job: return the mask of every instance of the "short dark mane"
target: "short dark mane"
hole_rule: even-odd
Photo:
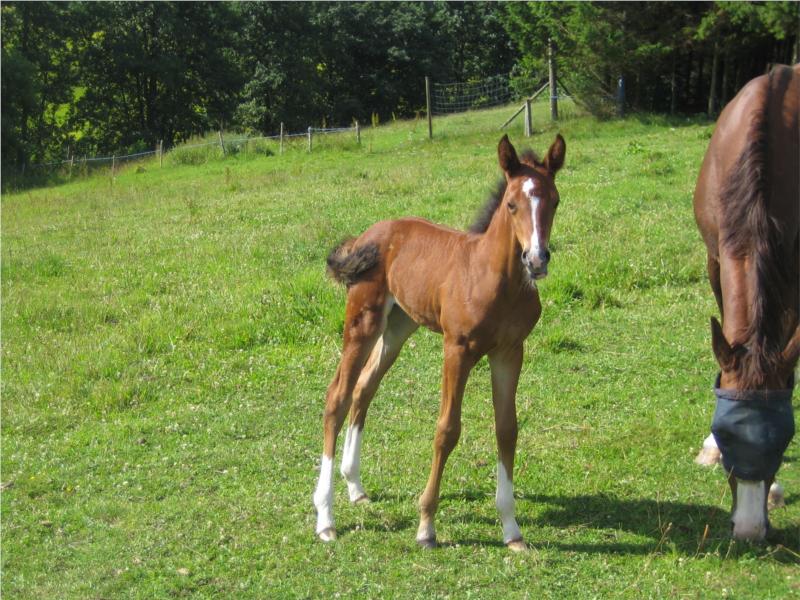
[[[478,212],[474,221],[468,230],[471,233],[481,234],[486,232],[497,209],[501,203],[508,185],[504,177],[497,182],[496,186],[483,206]],[[536,154],[532,150],[528,149],[523,151],[520,157],[521,162],[525,163],[531,166],[536,166],[541,164]]]
[[[738,363],[739,378],[744,388],[757,389],[764,386],[767,374],[775,371],[780,365],[782,345],[782,316],[784,308],[783,293],[790,279],[781,251],[783,239],[780,223],[770,214],[771,193],[768,171],[769,96],[773,81],[773,70],[769,78],[763,106],[755,113],[748,136],[748,141],[721,192],[720,198],[725,199],[726,209],[723,213],[721,227],[722,243],[735,258],[750,257],[754,268],[755,289],[752,300],[752,312],[745,345],[746,349]]]

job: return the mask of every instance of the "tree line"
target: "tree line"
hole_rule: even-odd
[[[166,147],[212,129],[229,128],[266,134],[275,133],[282,121],[290,130],[315,125],[345,125],[356,119],[407,117],[425,110],[424,76],[440,81],[467,81],[501,73],[529,80],[544,72],[548,38],[555,44],[559,76],[585,106],[602,113],[603,99],[613,94],[619,76],[627,81],[629,108],[649,111],[715,113],[750,78],[765,71],[769,63],[797,61],[799,4],[792,2],[748,3],[618,2],[586,3],[384,2],[145,2],[3,2],[2,10],[2,172],[31,164],[77,156],[151,150],[162,139]]]

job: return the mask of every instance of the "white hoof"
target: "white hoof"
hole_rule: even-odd
[[[785,507],[784,489],[778,482],[774,482],[770,487],[769,491],[767,504],[768,510]]]
[[[335,528],[328,528],[318,533],[320,541],[328,543],[329,542],[335,541],[337,537]]]
[[[511,551],[515,553],[526,552],[528,548],[527,544],[521,539],[516,539],[518,540],[513,540],[506,543],[507,548]]]

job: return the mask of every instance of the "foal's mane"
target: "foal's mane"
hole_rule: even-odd
[[[721,215],[722,243],[733,256],[739,258],[750,257],[754,270],[755,287],[752,302],[751,320],[746,333],[746,339],[736,368],[743,388],[756,389],[763,387],[768,373],[773,372],[780,366],[782,346],[782,315],[785,307],[782,294],[791,278],[781,252],[783,240],[781,224],[770,214],[771,192],[768,169],[769,102],[775,70],[769,74],[763,106],[755,111],[748,135],[748,141],[720,193],[720,198],[725,200],[725,209]]]
[[[507,187],[507,182],[505,178],[501,178],[481,209],[477,213],[475,220],[468,230],[469,232],[480,234],[486,232],[497,209],[501,203]],[[520,161],[530,166],[536,166],[541,164],[536,154],[531,149],[527,149],[520,155]]]

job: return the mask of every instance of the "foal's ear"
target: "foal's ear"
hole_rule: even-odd
[[[521,166],[515,149],[508,139],[508,135],[504,135],[501,139],[498,146],[498,152],[499,164],[505,173],[510,174],[518,170]]]
[[[556,172],[562,168],[565,159],[566,145],[565,141],[561,135],[557,134],[555,139],[548,152],[544,162],[544,166],[552,176],[555,176]]]
[[[719,322],[715,317],[711,317],[712,346],[715,356],[720,367],[724,371],[732,370],[734,362],[735,356],[734,351],[725,337],[723,333],[722,328]]]

